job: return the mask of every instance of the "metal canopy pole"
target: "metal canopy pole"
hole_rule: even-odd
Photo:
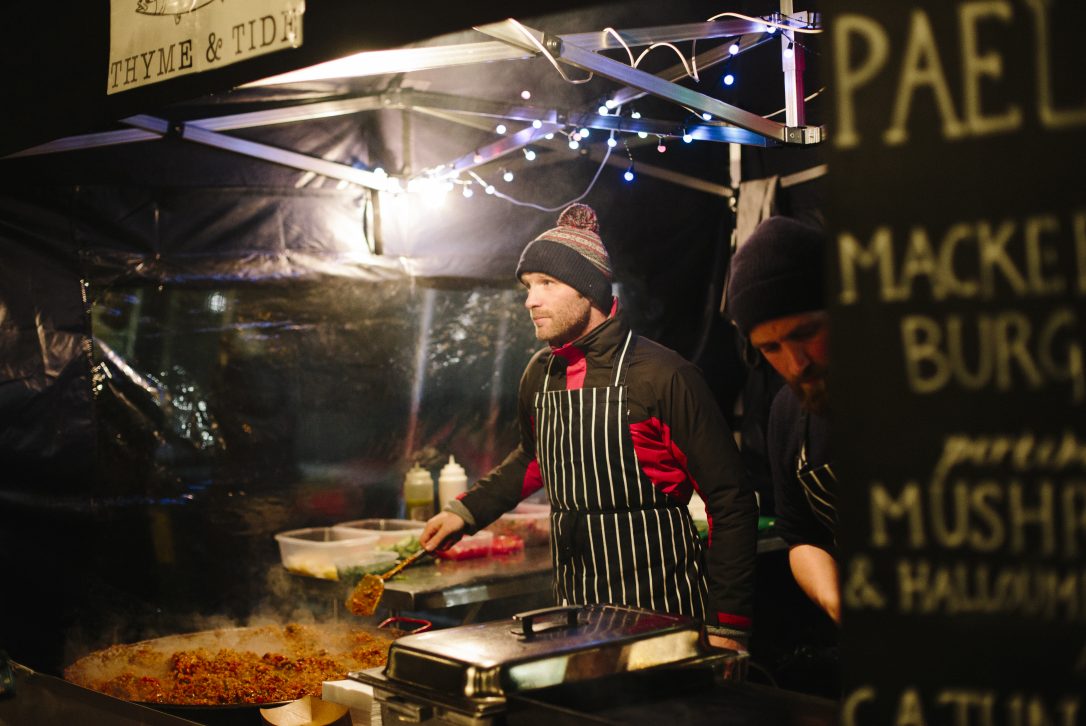
[[[803,45],[795,43],[794,33],[790,36],[787,31],[782,31],[781,40],[782,67],[784,72],[784,85],[786,116],[786,124],[791,127],[805,126],[804,88],[803,73],[805,66]],[[793,0],[780,0],[781,15],[786,19],[793,20]],[[807,13],[802,13],[802,19],[807,20]]]
[[[183,139],[263,160],[349,182],[378,191],[401,191],[399,181],[387,176],[291,151],[274,147],[264,144],[230,136],[189,124],[172,124],[164,119],[143,115],[137,115],[122,120],[129,125],[164,136],[173,135]]]
[[[696,91],[683,87],[627,65],[564,41],[560,38],[544,36],[540,31],[526,27],[511,20],[478,27],[477,30],[521,48],[531,48],[534,44],[525,33],[545,47],[555,58],[575,67],[595,73],[609,79],[641,90],[669,101],[707,113],[740,127],[781,143],[794,144],[809,144],[822,142],[822,127],[792,127],[779,124]]]

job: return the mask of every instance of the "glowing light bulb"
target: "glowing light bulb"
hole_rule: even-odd
[[[536,153],[534,150],[526,148],[524,151],[524,155],[527,161],[534,161],[536,158]]]
[[[579,134],[581,138],[587,138],[590,134],[590,130],[587,128],[582,128],[579,130]]]
[[[373,174],[377,177],[382,178],[387,177],[387,172],[381,167],[377,167],[373,169]]]
[[[609,147],[613,148],[617,146],[617,142],[613,137],[609,137],[606,142]]]
[[[702,114],[702,119],[706,121],[710,121],[712,119],[712,115],[706,112]]]
[[[639,139],[640,138],[647,138],[647,132],[641,131],[643,132],[638,132]]]
[[[783,52],[783,56],[786,58],[790,58],[794,57],[794,47],[792,42],[789,42]]]
[[[642,117],[641,116],[640,112],[635,111],[631,111],[631,118],[635,119],[639,119]]]
[[[597,110],[598,114],[601,115],[608,115],[608,111],[609,111],[608,107],[605,105],[600,105]]]
[[[520,95],[523,100],[529,100],[531,97],[531,92],[528,90],[523,90]]]
[[[723,84],[727,86],[733,85],[735,81],[735,78],[733,74],[726,74],[723,78]]]
[[[571,150],[574,150],[578,149],[580,145],[578,140],[575,138],[571,138],[568,145]]]
[[[462,191],[462,195],[466,198],[472,197],[474,193],[470,185],[465,185]]]
[[[623,177],[626,182],[631,182],[634,180],[635,176],[632,166],[624,172]]]
[[[503,174],[503,180],[506,182],[512,182],[514,179],[514,172],[507,170]]]
[[[766,25],[765,27],[765,31],[767,34],[771,34],[775,33],[776,29],[776,27],[771,25]]]
[[[613,109],[617,106],[617,102],[613,99],[607,99],[605,102],[605,106],[609,109]]]
[[[532,127],[536,129],[537,129],[541,128],[542,124],[543,123],[539,120],[537,119],[532,121]]]
[[[555,133],[551,132],[544,135],[544,139],[550,140],[554,138],[554,134]]]
[[[736,43],[732,43],[729,47],[729,53],[732,55],[737,55],[740,51],[740,46]]]
[[[487,185],[484,190],[486,194],[491,195],[495,194],[495,187],[492,185]]]
[[[507,130],[507,127],[503,124],[498,124],[495,129],[496,133],[501,134],[505,134]]]
[[[660,153],[662,153],[666,152],[666,145],[661,141],[658,145],[656,150]]]
[[[684,133],[682,137],[683,142],[687,143],[691,143],[693,139],[692,135],[688,133]]]

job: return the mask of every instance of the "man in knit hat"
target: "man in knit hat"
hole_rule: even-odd
[[[788,543],[791,572],[804,592],[836,622],[840,623],[840,594],[836,561],[836,480],[830,458],[828,411],[829,328],[823,285],[826,238],[822,231],[786,217],[771,217],[760,224],[732,257],[727,293],[727,310],[739,330],[783,378],[786,384],[777,394],[771,407],[767,436],[767,450],[773,482],[777,533]]]
[[[751,624],[757,513],[753,495],[729,429],[698,369],[674,352],[631,331],[611,293],[612,270],[593,209],[578,203],[562,211],[557,225],[528,243],[516,268],[537,338],[549,345],[530,359],[518,391],[521,444],[497,467],[428,522],[420,542],[431,551],[449,538],[484,527],[543,487],[551,503],[551,537],[556,602],[573,604],[610,603],[691,616],[705,623],[712,644],[742,650]],[[686,506],[696,489],[705,501],[710,533],[706,552]]]

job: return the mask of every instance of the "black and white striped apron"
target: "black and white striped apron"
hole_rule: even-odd
[[[630,433],[625,377],[636,340],[631,332],[618,354],[611,386],[570,390],[548,390],[550,367],[535,401],[537,458],[552,507],[552,551],[556,602],[563,604],[619,604],[704,618],[707,591],[703,575],[703,548],[685,505],[656,489],[638,465]]]
[[[835,535],[837,530],[836,489],[837,479],[830,463],[815,467],[809,464],[807,454],[807,446],[809,427],[809,416],[805,410],[802,416],[803,439],[796,463],[796,477],[800,484],[813,514]]]

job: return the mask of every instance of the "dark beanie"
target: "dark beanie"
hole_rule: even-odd
[[[560,213],[556,227],[546,231],[530,242],[523,251],[516,269],[518,281],[524,273],[535,272],[547,274],[577,290],[595,306],[605,312],[610,312],[612,304],[611,284],[612,272],[608,255],[599,235],[599,226],[595,212],[588,205],[572,204]]]
[[[786,217],[776,216],[762,221],[740,246],[731,259],[726,304],[728,314],[743,335],[748,336],[753,328],[764,322],[800,313],[824,309],[826,305],[824,294],[823,271],[826,237],[821,230]]]

